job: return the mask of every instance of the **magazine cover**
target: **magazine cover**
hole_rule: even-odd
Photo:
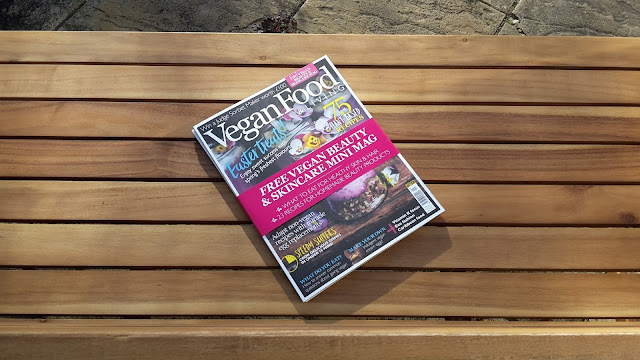
[[[361,265],[444,211],[442,207],[384,133],[328,58],[324,56],[263,90],[208,118],[193,127],[194,134],[241,203],[302,300],[306,302]]]

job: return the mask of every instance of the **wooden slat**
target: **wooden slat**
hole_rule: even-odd
[[[308,303],[302,303],[280,269],[243,271],[112,271],[90,270],[77,271],[57,270],[0,270],[0,314],[71,314],[140,315],[168,314],[181,315],[306,315],[416,316],[525,317],[640,317],[640,274],[519,273],[399,272],[357,271],[338,282]]]
[[[365,102],[447,102],[550,103],[611,104],[640,104],[640,92],[638,88],[640,72],[634,71],[599,70],[483,69],[356,69],[349,68],[340,70],[355,92]],[[0,82],[4,83],[0,91],[0,97],[11,98],[153,99],[168,100],[240,100],[293,72],[296,68],[199,67],[169,66],[87,65],[38,65],[6,64],[0,66]]]
[[[84,359],[96,356],[117,360],[134,358],[139,359],[236,359],[241,358],[264,359],[289,358],[294,345],[308,359],[422,359],[426,358],[449,359],[543,359],[574,360],[587,358],[608,359],[634,358],[640,350],[640,327],[633,323],[468,322],[454,322],[379,320],[366,321],[354,320],[325,321],[319,320],[47,320],[44,324],[39,320],[0,320],[0,352],[13,359]]]
[[[418,105],[408,106],[371,105],[366,106],[392,140],[422,141],[493,142],[637,142],[640,138],[640,107],[564,106],[525,106],[437,105]]]
[[[0,155],[4,159],[0,166],[0,176],[79,177],[150,178],[164,178],[221,179],[220,174],[197,141],[120,141],[64,140],[0,140]]]
[[[5,180],[0,182],[0,198],[4,201],[0,211],[0,219],[39,220],[106,220],[141,221],[248,221],[247,217],[226,183],[91,181],[57,181]],[[447,210],[442,216],[434,219],[434,223],[477,224],[572,224],[627,225],[640,223],[640,185],[459,185],[431,184],[430,188]]]
[[[103,63],[176,63],[219,64],[306,64],[326,52],[337,65],[357,65],[454,66],[560,66],[583,67],[638,67],[637,60],[640,56],[640,40],[632,38],[550,37],[488,36],[412,36],[324,34],[319,35],[243,34],[89,32],[1,32],[0,37],[0,62],[80,62]]]
[[[148,102],[97,102],[63,101],[6,101],[0,101],[0,136],[55,136],[78,137],[151,137],[193,138],[191,130],[195,124],[233,104],[230,103],[170,103]]]
[[[46,266],[191,267],[251,267],[278,266],[272,255],[252,225],[130,225],[62,224],[18,224],[0,223],[1,242],[0,253],[0,264],[7,266]],[[640,253],[640,228],[530,228],[508,227],[423,227],[363,266],[366,268],[482,269],[590,270],[598,269],[639,271],[640,267],[636,254]]]
[[[401,143],[396,146],[421,178],[431,181],[480,181],[577,182],[640,182],[640,145],[522,145],[440,144],[407,144]],[[10,140],[0,140],[0,155],[4,159],[0,166],[0,177],[13,177],[150,178],[222,179],[219,173],[197,141],[116,141],[74,140]]]
[[[537,142],[640,142],[640,107],[501,106],[461,105],[369,105],[367,107],[387,134],[392,140],[412,141]],[[192,139],[191,127],[203,119],[222,110],[232,103],[187,103],[59,101],[6,101],[0,101],[0,136],[129,137]],[[418,122],[424,125],[417,127],[413,125]]]
[[[157,183],[135,182],[91,182],[49,181],[1,181],[0,186],[0,197],[3,201],[3,205],[0,209],[0,218],[9,219],[31,218],[36,219],[51,219],[86,220],[93,219],[130,220],[183,220],[206,221],[214,218],[218,221],[248,221],[247,217],[226,183]]]
[[[640,146],[612,145],[608,146],[596,145],[511,145],[449,144],[398,144],[398,148],[421,178],[431,181],[489,181],[504,182],[513,181],[534,182],[538,181],[613,182],[634,182],[640,180]]]

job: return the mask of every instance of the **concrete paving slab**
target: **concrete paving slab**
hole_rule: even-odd
[[[640,0],[521,0],[513,12],[519,19],[521,29],[528,35],[571,35],[594,36],[640,36]]]
[[[480,0],[478,1],[483,2],[490,5],[499,10],[503,12],[507,12],[513,4],[515,0]]]
[[[253,32],[253,24],[257,22],[265,15],[278,14],[282,9],[292,14],[301,6],[303,0],[252,1],[242,0],[187,0],[183,1],[163,0],[150,1],[146,0],[88,0],[85,5],[62,26],[59,30],[81,30],[176,31],[221,32]]]
[[[505,14],[481,2],[468,0],[395,0],[391,1],[365,0],[342,1],[338,0],[307,0],[295,17],[298,22],[298,29],[310,33],[378,33],[401,34],[494,34]]]
[[[52,0],[48,1],[36,0],[19,0],[17,1],[0,1],[0,30],[57,30],[58,26],[70,15],[75,11],[82,6],[85,1],[81,0]]]

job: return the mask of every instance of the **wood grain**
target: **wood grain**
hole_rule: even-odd
[[[543,182],[606,182],[627,181],[632,182],[640,180],[640,146],[632,146],[614,145],[610,146],[594,145],[534,145],[434,144],[397,144],[398,149],[416,171],[421,178],[430,181],[486,181],[507,182],[511,181],[534,182],[538,181]]]
[[[640,298],[634,295],[640,291],[640,274],[523,273],[391,272],[356,271],[338,282],[308,303],[302,303],[280,269],[243,271],[115,271],[85,270],[81,271],[51,270],[32,271],[24,270],[0,270],[0,314],[41,314],[146,315],[163,314],[186,315],[315,315],[405,316],[530,317],[640,317]]]
[[[444,182],[453,181],[476,182],[480,181],[507,182],[511,181],[530,182],[640,182],[640,145],[551,145],[413,144],[400,143],[395,145],[423,180]],[[127,178],[155,179],[160,178],[212,179],[220,180],[221,176],[198,143],[194,141],[42,140],[10,140],[0,140],[0,155],[5,159],[0,165],[0,177]]]
[[[367,107],[390,138],[396,141],[503,142],[640,142],[640,107],[566,106],[493,106],[471,105],[368,105]],[[232,103],[187,103],[131,102],[57,101],[5,101],[0,101],[0,136],[26,137],[30,136],[69,137],[125,137],[194,139],[191,130],[192,126],[207,117],[222,110]],[[424,125],[415,127],[416,122]]]
[[[99,219],[124,220],[153,220],[166,221],[191,219],[195,221],[209,221],[214,218],[218,221],[248,221],[247,217],[226,183],[158,183],[136,182],[87,182],[65,181],[2,181],[0,185],[0,196],[3,200],[3,205],[0,209],[0,218],[18,219],[22,218],[68,220],[95,220]]]
[[[58,320],[8,320],[0,320],[0,351],[13,359],[85,359],[98,353],[103,357],[116,360],[127,359],[184,359],[230,359],[245,358],[264,359],[285,358],[291,355],[292,347],[303,349],[306,359],[338,358],[343,359],[422,359],[426,358],[449,359],[498,359],[513,358],[573,360],[588,358],[609,359],[633,358],[640,350],[640,327],[631,323],[470,322],[438,322],[383,320],[341,320],[337,321],[315,320]]]
[[[191,130],[193,125],[233,104],[230,103],[170,103],[148,102],[99,102],[77,101],[5,101],[0,101],[0,136],[53,136],[76,137],[137,137],[160,138],[166,137],[194,139]]]
[[[559,103],[602,104],[640,104],[640,92],[637,85],[640,81],[640,71],[604,70],[485,69],[361,69],[347,68],[340,71],[363,102],[434,102]],[[89,65],[43,65],[5,64],[0,66],[0,82],[4,83],[0,91],[0,97],[7,98],[153,99],[160,100],[194,100],[227,101],[240,100],[292,73],[296,68],[199,67],[171,66]]]
[[[0,154],[5,159],[0,166],[0,176],[75,177],[148,178],[161,178],[222,179],[219,173],[200,145],[197,141],[109,141],[87,140],[0,140]]]
[[[247,217],[226,183],[93,181],[59,181],[5,180],[0,182],[0,196],[3,200],[3,205],[0,209],[0,219],[33,220],[154,221],[166,222],[217,221],[248,221]],[[437,223],[472,224],[536,224],[632,225],[640,223],[640,185],[457,185],[431,184],[430,188],[447,211],[432,222]]]
[[[116,225],[94,224],[22,224],[0,223],[3,244],[0,248],[0,264],[7,266],[25,266],[42,267],[51,266],[74,267],[80,266],[155,267],[161,268],[182,267],[278,267],[276,261],[252,225]],[[362,268],[484,269],[541,270],[617,270],[640,271],[640,264],[636,255],[640,250],[640,228],[530,228],[508,227],[423,227],[366,264]]]
[[[2,32],[0,36],[0,62],[79,62],[102,63],[231,64],[289,64],[304,65],[317,58],[319,47],[338,65],[417,66],[517,66],[610,67],[638,67],[637,60],[640,56],[640,40],[632,38],[565,37],[475,36],[415,36],[328,34],[299,34],[295,35],[273,34],[154,33],[109,32]],[[297,51],[282,51],[293,48]]]

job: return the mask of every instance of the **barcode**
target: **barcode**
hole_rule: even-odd
[[[415,183],[408,188],[414,197],[423,208],[426,212],[432,212],[435,208],[434,204],[428,198],[421,188],[419,184]]]

